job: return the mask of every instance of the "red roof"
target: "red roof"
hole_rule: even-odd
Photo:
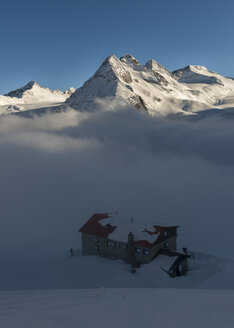
[[[111,226],[105,227],[100,224],[99,221],[106,218],[109,218],[109,215],[106,213],[100,213],[96,214],[93,214],[89,220],[80,228],[79,232],[85,233],[97,236],[104,238],[108,238],[109,234],[113,232],[115,228]]]
[[[154,225],[155,230],[153,231],[148,231],[147,229],[143,230],[148,233],[150,235],[155,235],[155,242],[153,243],[151,243],[147,240],[138,240],[134,242],[135,246],[137,246],[147,248],[151,248],[156,242],[158,238],[163,232],[166,227],[162,226]]]
[[[103,238],[108,238],[117,227],[118,226],[113,226],[110,224],[103,225],[98,221],[105,219],[113,217],[107,213],[94,213],[90,218],[79,230],[79,232],[90,234],[96,236]],[[135,240],[134,243],[135,246],[150,248],[154,245],[156,244],[157,240],[163,233],[166,228],[172,228],[172,226],[168,227],[169,226],[165,226],[153,225],[153,228],[156,230],[150,231],[146,229],[142,231],[145,232],[150,235],[155,235],[155,239],[153,243],[149,242],[146,237],[146,240]],[[173,226],[173,228],[177,228],[179,226]],[[127,235],[130,231],[126,231]],[[111,235],[110,238],[111,240]]]

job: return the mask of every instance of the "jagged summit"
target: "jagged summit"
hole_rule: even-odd
[[[114,102],[120,106],[133,106],[142,111],[146,111],[151,115],[155,115],[166,116],[170,114],[191,115],[205,110],[227,108],[234,98],[234,82],[232,78],[227,78],[209,70],[206,67],[198,65],[190,65],[172,72],[152,58],[144,66],[135,58],[131,54],[127,54],[119,58],[114,55],[108,56],[93,75],[78,89],[70,88],[64,92],[41,87],[37,82],[31,81],[21,88],[10,92],[5,96],[0,96],[0,114],[9,112],[9,108],[13,110],[24,110],[41,106],[68,106],[81,111],[94,111],[104,104],[102,100],[108,100],[107,107]]]
[[[34,85],[39,86],[39,84],[38,83],[34,81],[32,81],[28,82],[25,86],[25,88],[30,88],[34,86]]]
[[[170,76],[172,76],[172,74],[169,70],[159,63],[157,62],[153,59],[149,60],[145,65],[145,67],[157,73],[162,73],[166,74]]]
[[[134,65],[140,65],[137,59],[135,58],[130,54],[127,54],[125,55],[121,57],[120,56],[120,61],[127,64]]]
[[[76,90],[74,87],[70,87],[70,88],[65,90],[64,93],[64,94],[68,95],[72,95]]]
[[[110,81],[115,79],[118,78],[122,79],[123,81],[127,83],[131,83],[132,81],[130,73],[128,72],[121,62],[116,56],[112,55],[108,57],[107,57],[99,68],[94,75],[94,77],[105,78],[106,78]]]
[[[193,71],[209,71],[207,67],[199,65],[189,65],[185,67],[187,68],[186,69]]]
[[[214,73],[210,71],[209,71],[207,67],[199,65],[188,65],[184,67],[176,70],[174,71],[173,72],[174,75],[176,72],[195,72],[200,73],[204,71],[207,72],[209,72]]]
[[[5,95],[5,96],[10,97],[14,97],[21,98],[23,95],[25,91],[30,90],[34,87],[37,86],[35,87],[40,87],[40,86],[37,82],[33,81],[31,81],[26,84],[26,85],[22,87],[12,91],[6,94]]]
[[[220,98],[228,94],[230,90],[234,89],[233,80],[222,77],[216,73],[209,71],[206,67],[197,65],[189,65],[172,73],[162,65],[152,59],[147,62],[144,66],[139,63],[139,61],[130,54],[126,54],[119,59],[114,55],[107,57],[92,77],[84,83],[82,87],[76,90],[66,102],[67,105],[79,110],[94,110],[99,106],[97,100],[101,99],[116,100],[121,101],[121,104],[132,105],[141,110],[146,111],[153,115],[167,115],[173,113],[187,114],[200,111],[211,108],[216,105]],[[204,89],[201,85],[205,85]],[[219,86],[217,90],[216,86]]]
[[[109,67],[110,65],[110,67],[114,66],[119,62],[118,58],[115,55],[111,55],[107,57],[103,62],[96,72],[96,75],[99,71],[100,73],[105,67]]]
[[[98,99],[114,97],[124,103],[132,105],[140,109],[147,110],[158,108],[163,101],[159,93],[170,93],[174,91],[170,89],[167,90],[169,83],[168,78],[173,80],[173,85],[178,84],[177,87],[181,88],[177,81],[172,78],[170,72],[161,65],[152,60],[145,66],[141,65],[132,55],[128,54],[123,56],[119,59],[114,55],[107,57],[98,69],[94,75],[66,101],[66,104],[74,108],[81,110],[94,110],[96,107],[96,100]]]
[[[52,90],[48,88],[43,87],[36,82],[35,81],[31,81],[26,84],[26,85],[22,87],[12,91],[4,95],[4,96],[9,97],[23,98],[25,96],[32,96],[37,93],[46,93],[44,92],[60,95],[70,95],[74,93],[76,89],[72,87],[71,87],[63,92],[57,89],[56,90]]]
[[[208,70],[205,66],[195,65],[189,65],[185,67],[174,71],[172,73],[175,79],[180,82],[189,84],[196,83],[216,84],[223,85],[223,83],[221,79],[217,77],[217,73]]]
[[[72,93],[74,93],[75,89],[71,88],[63,92],[59,90],[50,90],[49,88],[45,88],[41,86],[35,81],[31,81],[21,88],[14,90],[3,96],[0,95],[0,114],[7,114],[13,112],[23,111],[37,108],[42,107],[59,105],[64,102],[65,102],[67,98],[71,96]]]

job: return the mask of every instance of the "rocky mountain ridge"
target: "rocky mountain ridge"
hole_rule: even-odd
[[[12,91],[4,95],[0,95],[0,114],[5,114],[14,113],[18,112],[32,109],[36,109],[40,107],[50,107],[55,106],[61,104],[65,102],[67,98],[71,96],[71,94],[75,92],[75,88],[68,89],[63,92],[59,90],[52,90],[48,88],[44,88],[34,81],[31,81],[22,87]]]
[[[128,54],[119,59],[114,55],[108,56],[92,77],[86,81],[82,87],[76,90],[72,96],[66,101],[66,105],[81,111],[87,110],[92,111],[98,108],[98,99],[116,100],[125,105],[131,105],[140,110],[146,111],[151,115],[161,115],[166,116],[170,114],[174,114],[193,115],[201,111],[215,108],[227,97],[234,95],[234,84],[232,79],[224,77],[215,72],[209,71],[206,67],[197,65],[190,65],[178,70],[171,72],[163,66],[154,60],[149,60],[145,65],[141,65],[132,55]]]
[[[0,94],[0,114],[5,114],[28,110],[35,110],[39,108],[59,107],[60,109],[71,108],[81,111],[94,111],[100,107],[100,99],[103,107],[103,101],[114,102],[121,106],[132,106],[141,111],[146,112],[153,116],[164,116],[173,115],[192,116],[204,113],[221,111],[234,108],[234,82],[233,78],[225,77],[206,68],[206,67],[198,65],[189,65],[183,68],[171,72],[153,59],[149,60],[145,65],[140,64],[139,61],[130,54],[118,58],[114,55],[108,56],[94,74],[79,89],[70,88],[64,92],[41,87],[38,83],[31,81],[23,87],[10,92],[2,97]]]

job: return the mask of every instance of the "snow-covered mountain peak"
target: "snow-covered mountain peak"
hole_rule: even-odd
[[[0,114],[7,114],[11,112],[62,105],[63,106],[69,106],[75,109],[92,111],[99,108],[103,102],[101,100],[107,100],[107,104],[129,105],[153,115],[166,116],[170,114],[188,115],[211,109],[228,108],[234,97],[234,81],[230,78],[225,77],[209,70],[206,67],[198,65],[190,65],[172,72],[151,58],[145,65],[141,65],[132,55],[128,54],[123,56],[119,59],[114,55],[107,57],[92,77],[87,80],[82,87],[76,90],[71,88],[63,92],[59,90],[52,90],[42,87],[36,81],[31,81],[21,88],[10,92],[5,96],[0,96]]]
[[[31,81],[26,84],[26,85],[22,87],[12,91],[6,94],[5,95],[5,96],[10,97],[22,98],[25,93],[26,92],[30,90],[31,90],[36,87],[37,88],[42,88],[38,83],[34,81]]]
[[[152,59],[148,61],[145,65],[146,68],[151,70],[156,73],[160,73],[165,74],[172,76],[171,72],[162,65],[154,60],[155,59]]]
[[[24,86],[18,89],[12,91],[5,95],[0,95],[0,115],[15,112],[28,110],[38,108],[49,106],[55,106],[64,102],[74,93],[75,89],[71,88],[63,92],[59,90],[50,90],[49,88],[45,88],[41,86],[35,81],[31,81]]]
[[[67,105],[79,110],[85,110],[92,111],[99,107],[99,99],[105,99],[109,101],[116,100],[127,105],[132,105],[141,110],[149,112],[152,115],[166,115],[174,113],[178,113],[186,115],[213,108],[217,109],[217,104],[221,103],[221,100],[234,90],[234,86],[233,81],[213,72],[209,71],[206,67],[198,65],[189,65],[172,73],[166,68],[154,60],[149,60],[143,67],[132,55],[128,54],[123,56],[119,59],[114,55],[107,57],[92,77],[84,83],[82,87],[76,90],[66,102]]]
[[[209,70],[204,66],[196,65],[189,65],[185,67],[177,70],[172,73],[175,79],[180,82],[185,83],[191,84],[195,83],[216,84],[223,85],[222,78],[220,79],[221,76],[218,74]]]
[[[195,71],[209,71],[207,67],[199,65],[189,65],[187,66],[188,70]]]
[[[109,81],[118,79],[118,78],[122,80],[126,83],[131,83],[132,81],[131,75],[130,73],[123,64],[116,56],[112,55],[108,57],[104,60],[104,61],[100,67],[96,72],[93,78],[98,77],[103,77]]]
[[[70,88],[64,91],[64,94],[68,95],[72,95],[76,90],[74,87],[70,87]]]
[[[125,55],[121,57],[120,56],[120,61],[123,62],[128,65],[140,65],[137,59],[130,54],[127,54]]]
[[[57,90],[52,90],[48,88],[43,87],[36,82],[35,81],[31,81],[26,84],[26,85],[22,87],[12,91],[4,95],[4,96],[14,98],[25,98],[39,96],[48,96],[53,94],[54,95],[70,95],[75,92],[75,88],[73,88],[67,89],[64,93],[60,90],[56,89]]]
[[[98,69],[95,73],[94,77],[95,76],[104,76],[109,73],[115,71],[115,69],[118,69],[119,65],[120,65],[119,60],[115,55],[111,55],[106,58]]]
[[[75,93],[67,100],[66,104],[80,110],[93,110],[97,107],[96,100],[103,98],[114,98],[126,104],[136,106],[138,109],[158,111],[156,110],[161,107],[162,102],[161,93],[165,94],[166,97],[175,91],[171,87],[178,83],[177,90],[179,87],[179,94],[182,87],[175,79],[170,76],[170,72],[154,61],[149,62],[147,67],[140,65],[138,61],[131,55],[127,54],[119,59],[116,56],[112,55],[106,58],[102,64],[91,78],[85,82],[81,88],[77,89]],[[158,73],[159,67],[166,77],[166,78],[160,73]],[[169,86],[170,82],[168,80],[172,81],[172,86]]]
[[[209,71],[207,67],[200,65],[189,65],[185,67],[180,70],[191,71],[196,72]]]
[[[25,88],[32,88],[34,86],[39,86],[39,84],[38,83],[34,81],[32,81],[28,82],[25,86]]]

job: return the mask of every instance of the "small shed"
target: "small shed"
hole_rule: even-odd
[[[188,259],[190,255],[183,253],[182,253],[175,251],[169,251],[167,252],[163,250],[161,250],[159,255],[157,257],[157,263],[161,268],[163,270],[172,278],[179,276],[185,275],[187,273],[188,269]]]

